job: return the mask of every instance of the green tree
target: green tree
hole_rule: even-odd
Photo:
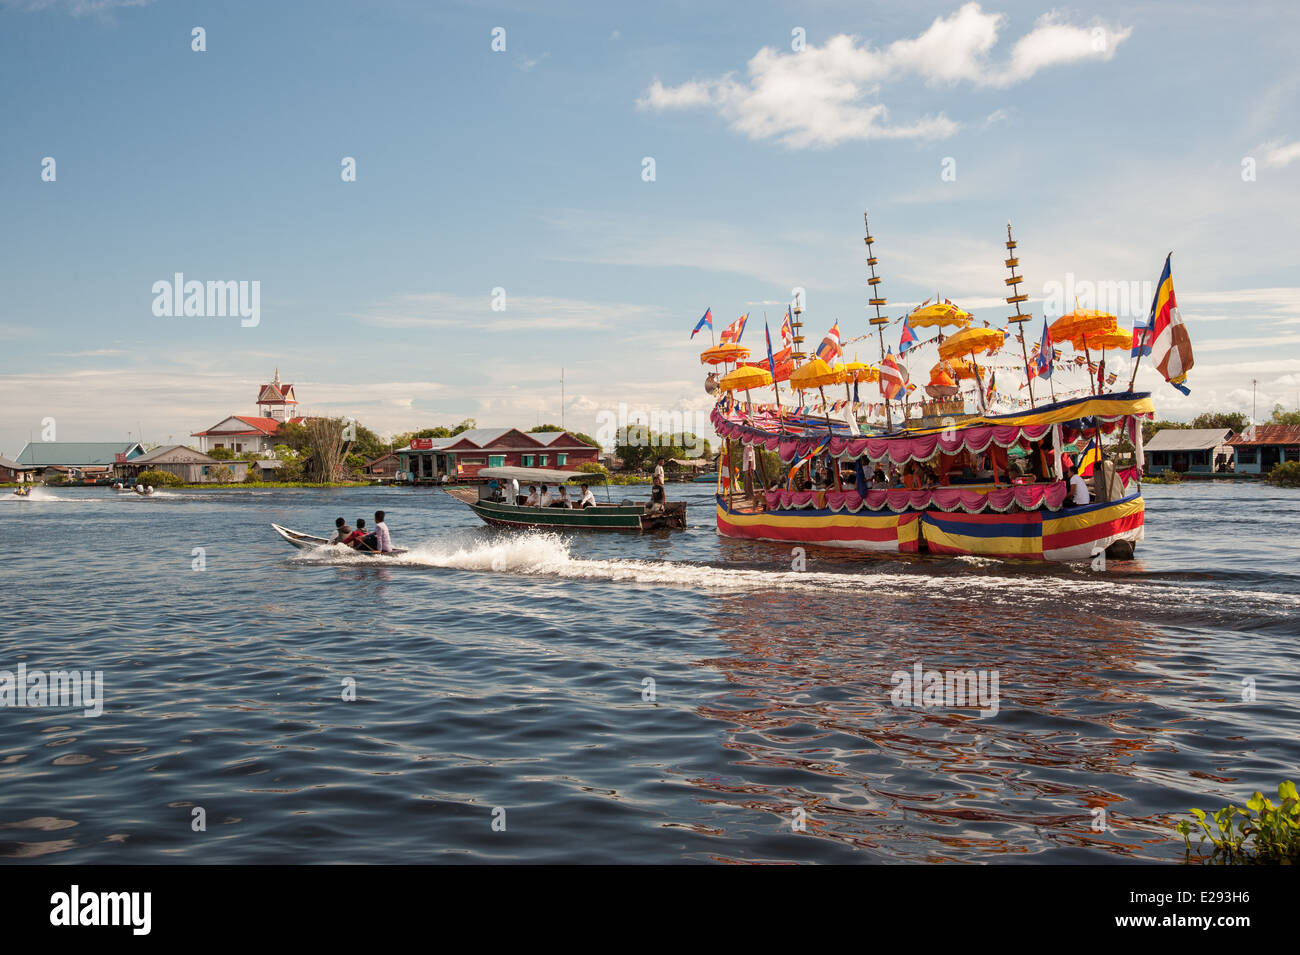
[[[303,480],[304,469],[302,460],[303,454],[286,444],[275,445],[275,458],[281,463],[276,471],[277,480],[287,482]]]
[[[236,454],[233,449],[222,447],[216,447],[209,451],[208,455],[214,459],[224,461],[236,459]]]
[[[1249,418],[1241,412],[1206,412],[1193,419],[1191,427],[1197,429],[1231,429],[1235,434],[1243,431],[1249,426]]]
[[[1276,404],[1273,409],[1269,423],[1274,424],[1296,426],[1300,426],[1300,410],[1294,411],[1286,411],[1281,404]]]
[[[144,470],[139,473],[135,483],[147,486],[176,486],[184,483],[180,477],[169,472],[158,470]]]

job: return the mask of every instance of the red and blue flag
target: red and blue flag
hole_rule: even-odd
[[[706,310],[702,317],[697,323],[690,336],[693,341],[694,336],[706,326],[712,329],[712,324],[711,307]]]

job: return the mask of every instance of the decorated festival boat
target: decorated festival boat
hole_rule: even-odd
[[[963,555],[1058,561],[1131,559],[1144,531],[1142,422],[1155,414],[1151,394],[1133,390],[1140,356],[1155,353],[1159,372],[1179,389],[1193,359],[1173,294],[1168,259],[1148,324],[1121,331],[1113,314],[1079,308],[1047,325],[1031,354],[1021,329],[1031,316],[1021,310],[1016,243],[1007,227],[1008,304],[1017,308],[1003,329],[973,326],[971,314],[944,300],[928,302],[895,320],[884,316],[870,229],[866,235],[873,326],[880,345],[880,364],[837,361],[844,356],[837,323],[812,357],[802,353],[802,303],[796,298],[781,327],[783,350],[774,353],[768,330],[765,361],[752,362],[739,340],[746,317],[724,330],[721,343],[703,352],[702,363],[732,366],[705,385],[719,399],[710,417],[723,445],[716,494],[717,530],[723,536],[889,553]],[[1080,355],[1076,368],[1087,368],[1087,387],[1057,397],[1052,368],[1067,366],[1056,343],[1069,343]],[[1018,342],[1025,383],[1003,399],[997,394],[996,375],[1008,381],[1010,368],[989,361],[1013,341]],[[910,382],[906,366],[915,349],[934,344],[940,357],[923,389]],[[1119,377],[1105,371],[1105,351],[1130,348],[1133,368],[1127,389],[1106,391]],[[884,326],[901,323],[899,356],[884,346]],[[860,401],[863,383],[879,384],[880,401]],[[775,388],[775,404],[753,400],[754,389]],[[795,408],[781,403],[782,382],[799,396]],[[845,400],[828,399],[826,389],[844,386]],[[938,329],[937,338],[921,341],[925,329]],[[1034,383],[1051,394],[1036,401]],[[814,392],[821,402],[803,404]],[[963,395],[962,381],[975,386]]]

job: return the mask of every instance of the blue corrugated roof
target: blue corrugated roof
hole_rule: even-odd
[[[17,458],[18,463],[36,466],[101,466],[115,463],[117,454],[126,452],[128,459],[143,455],[143,449],[138,442],[29,442]]]

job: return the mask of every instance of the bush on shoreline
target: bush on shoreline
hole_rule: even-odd
[[[1211,861],[1229,864],[1246,864],[1255,863],[1289,865],[1300,864],[1300,795],[1294,782],[1287,780],[1278,785],[1279,806],[1257,791],[1246,803],[1246,808],[1230,805],[1210,814],[1198,809],[1190,810],[1196,822],[1182,820],[1174,827],[1184,838],[1189,857],[1193,850],[1189,835],[1196,831],[1200,836],[1198,847],[1208,841],[1215,847],[1210,854]],[[1214,829],[1207,823],[1207,817],[1214,820]]]
[[[1272,485],[1282,487],[1300,487],[1300,461],[1289,461],[1278,464],[1271,469],[1266,477],[1266,481]]]
[[[184,481],[178,476],[169,472],[158,470],[146,470],[140,472],[135,480],[135,484],[147,486],[162,487],[177,487],[183,485]]]

